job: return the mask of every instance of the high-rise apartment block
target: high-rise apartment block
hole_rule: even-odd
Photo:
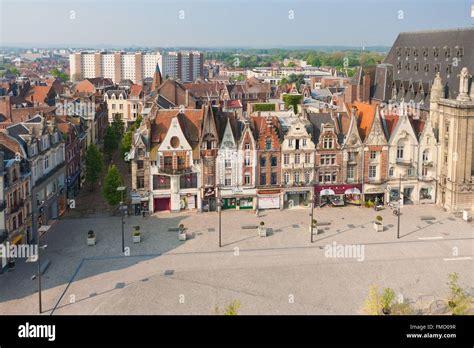
[[[203,66],[204,58],[203,53],[195,51],[189,52],[183,51],[185,52],[166,52],[163,56],[163,77],[167,78],[178,79],[184,82],[191,82],[200,77],[204,77]]]
[[[70,55],[70,74],[71,80],[75,81],[87,78],[100,77],[112,79],[113,82],[118,83],[123,80],[130,80],[134,83],[140,83],[144,78],[153,77],[157,63],[162,69],[162,58],[160,52],[146,53],[138,52],[134,53],[116,52],[77,52]]]

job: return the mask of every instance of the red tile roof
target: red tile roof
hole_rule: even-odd
[[[130,96],[136,97],[140,97],[141,92],[142,94],[142,89],[143,89],[142,85],[134,84],[130,86]]]

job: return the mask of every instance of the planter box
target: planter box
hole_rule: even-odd
[[[133,235],[132,238],[134,243],[140,243],[141,241],[141,235],[136,235],[138,236]]]
[[[258,230],[258,235],[261,237],[267,237],[267,228],[265,227],[259,227]]]
[[[90,246],[95,245],[96,243],[96,238],[95,236],[93,237],[88,237],[87,240],[87,245]]]
[[[373,224],[374,228],[375,231],[378,232],[383,232],[383,224],[378,224],[374,222]]]
[[[179,233],[178,236],[179,241],[186,241],[187,238],[186,233],[182,232],[184,233]]]

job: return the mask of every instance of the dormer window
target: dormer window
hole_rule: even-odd
[[[433,49],[433,55],[436,59],[439,55],[439,48],[435,47]]]
[[[464,47],[457,47],[457,50],[456,54],[457,58],[462,58],[464,54]]]
[[[452,65],[450,64],[448,64],[446,68],[446,72],[449,76],[452,72]]]
[[[44,135],[42,138],[42,149],[45,150],[48,148],[49,148],[49,142],[48,135]]]
[[[332,149],[334,144],[333,143],[333,139],[331,138],[324,138],[323,143],[323,148],[326,149]]]
[[[444,51],[445,58],[450,58],[451,56],[451,49],[450,47],[446,47],[445,46]]]
[[[423,50],[423,55],[426,59],[427,56],[428,58],[429,52],[428,48],[424,47]]]

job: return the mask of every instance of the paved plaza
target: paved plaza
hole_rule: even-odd
[[[446,299],[448,273],[459,272],[461,282],[469,289],[474,286],[474,225],[431,205],[403,207],[401,219],[401,238],[397,240],[397,219],[389,208],[377,213],[365,207],[317,208],[313,212],[318,222],[318,231],[311,244],[309,227],[311,209],[276,210],[262,211],[259,217],[248,211],[222,211],[222,248],[218,244],[218,213],[160,213],[144,219],[140,216],[125,217],[125,245],[129,251],[127,256],[122,255],[120,217],[98,216],[87,218],[64,218],[56,221],[41,242],[48,245],[42,255],[42,261],[49,260],[51,264],[43,276],[43,308],[47,314],[214,314],[216,307],[223,308],[233,301],[240,301],[239,314],[360,314],[371,284],[392,288],[406,299],[427,304],[436,299]],[[38,310],[37,281],[31,279],[36,271],[36,264],[18,260],[14,270],[0,275],[0,314],[36,314]],[[358,247],[361,254],[328,254],[326,245]],[[242,229],[243,226],[256,226],[262,220],[270,231],[269,237],[259,237],[255,229]],[[178,232],[169,230],[183,223],[190,238],[184,242],[178,241]],[[375,232],[372,223],[377,214],[383,217],[385,227],[383,232]],[[132,243],[132,228],[139,224],[142,234],[142,243]],[[85,245],[88,229],[96,231],[97,243],[94,247]]]

